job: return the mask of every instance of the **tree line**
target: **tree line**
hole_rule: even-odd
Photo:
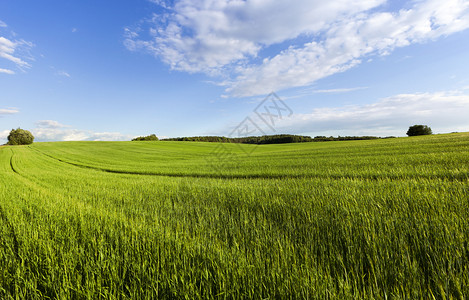
[[[336,137],[316,136],[313,138],[308,136],[285,134],[254,136],[233,138],[221,136],[207,136],[185,137],[170,138],[162,139],[162,141],[186,141],[207,142],[230,143],[259,144],[272,144],[291,143],[314,142],[337,141],[362,140],[368,140],[390,138],[395,138],[392,136],[385,137],[367,136],[340,136]],[[34,137],[30,131],[17,128],[10,131],[7,145],[28,145],[33,143]],[[414,125],[409,127],[407,134],[408,136],[431,135],[432,131],[430,127],[426,125]],[[131,140],[133,141],[157,141],[159,140],[155,133],[150,135],[137,137]]]
[[[336,141],[359,140],[366,140],[379,139],[382,137],[368,136],[348,136],[340,137],[342,136],[334,137],[318,136],[314,137],[298,135],[282,134],[274,135],[255,136],[231,138],[222,136],[206,136],[186,137],[168,138],[160,140],[162,141],[183,141],[206,142],[231,143],[256,144],[271,144],[292,143],[315,142]],[[385,137],[388,138],[393,138],[391,137]]]

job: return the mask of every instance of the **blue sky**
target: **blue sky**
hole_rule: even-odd
[[[275,92],[292,111],[291,115],[277,119],[274,128],[261,128],[265,134],[286,133],[310,135],[354,135],[403,136],[411,124],[427,124],[437,133],[469,130],[469,1],[453,0],[386,1],[382,0],[299,0],[294,2],[275,0],[221,0],[45,1],[19,1],[7,0],[0,2],[0,143],[4,143],[10,129],[19,127],[31,130],[38,141],[79,140],[127,140],[136,136],[155,133],[160,137],[207,135],[229,135],[247,116],[258,122],[253,111],[270,92]]]

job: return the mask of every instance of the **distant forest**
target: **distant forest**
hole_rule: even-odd
[[[286,134],[281,134],[275,135],[256,136],[232,138],[221,136],[204,136],[188,137],[184,137],[161,139],[161,141],[183,141],[206,142],[236,143],[251,144],[272,144],[293,143],[314,142],[337,141],[362,140],[368,140],[381,139],[381,137],[369,136],[350,136],[340,137],[342,136],[335,137],[317,136],[313,138],[309,136],[294,135]],[[387,138],[395,138],[393,137],[384,137]]]

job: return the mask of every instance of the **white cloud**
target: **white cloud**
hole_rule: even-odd
[[[165,0],[148,0],[148,1],[153,3],[166,9],[167,9],[171,8],[165,3]]]
[[[69,127],[71,126],[64,125],[59,123],[59,122],[52,120],[40,120],[35,123],[37,127],[42,128],[62,128]]]
[[[318,135],[404,135],[408,127],[415,124],[422,124],[429,125],[436,132],[469,131],[469,94],[459,91],[451,91],[449,92],[404,94],[388,97],[371,104],[346,106],[342,107],[328,107],[318,108],[307,114],[295,114],[291,117],[279,123],[277,131],[286,130],[292,132]]]
[[[93,132],[88,139],[88,140],[97,141],[129,141],[132,137],[129,135],[124,135],[120,133],[116,132]]]
[[[12,75],[16,73],[15,72],[11,70],[7,69],[0,68],[0,73],[8,74]]]
[[[152,1],[168,9],[168,13],[153,16],[148,32],[151,38],[146,40],[127,36],[126,44],[130,50],[143,48],[159,56],[174,69],[191,72],[219,73],[226,65],[239,62],[256,56],[263,47],[293,39],[304,34],[312,34],[325,28],[327,24],[338,18],[352,15],[358,12],[372,8],[384,2],[384,0],[337,0],[333,1],[309,0],[296,1],[293,5],[288,1],[261,0],[241,1],[211,0],[195,1],[183,0],[177,1],[172,7],[160,0]],[[134,36],[138,31],[132,31]]]
[[[19,110],[18,109],[10,108],[8,109],[0,109],[0,117],[1,115],[14,114],[19,113]]]
[[[73,33],[75,33],[79,30],[76,28],[72,28],[71,31]]]
[[[88,130],[83,130],[70,128],[71,126],[62,124],[56,121],[52,120],[42,120],[37,122],[36,123],[36,128],[32,130],[32,132],[36,139],[36,141],[96,141],[111,141],[130,140],[131,136],[122,134],[117,132],[96,132]]]
[[[318,89],[320,90],[313,89],[309,90],[309,93],[316,94],[328,94],[345,93],[350,92],[367,89],[367,87],[356,87],[352,88],[346,88],[328,89]]]
[[[378,54],[384,55],[396,48],[422,42],[465,29],[469,27],[469,21],[468,2],[455,1],[433,1],[419,2],[412,9],[402,10],[395,14],[383,12],[360,16],[334,24],[326,33],[327,37],[319,42],[314,41],[306,44],[300,48],[291,48],[270,59],[266,59],[261,65],[252,66],[242,69],[234,82],[230,83],[228,91],[237,96],[245,96],[288,88],[309,85],[317,80],[333,74],[345,71],[359,64],[367,55]],[[453,9],[448,10],[447,6]]]
[[[88,136],[82,131],[74,129],[51,128],[47,127],[39,127],[32,130],[32,132],[35,137],[36,141],[75,141],[86,140]]]
[[[3,61],[8,63],[13,64],[18,68],[22,70],[26,69],[31,67],[30,63],[26,62],[33,59],[29,53],[29,51],[34,45],[30,42],[21,39],[17,40],[14,37],[17,35],[13,32],[9,32],[13,39],[8,38],[0,33],[0,59],[3,59]],[[9,68],[4,68],[0,66],[0,73],[9,74],[15,74],[15,72]],[[0,29],[8,27],[4,22],[0,20]]]
[[[33,44],[22,40],[13,41],[0,36],[0,58],[3,58],[13,63],[20,68],[28,68],[32,66],[27,62],[15,54],[19,49],[26,48],[31,48]]]
[[[0,143],[2,144],[8,141],[7,140],[7,139],[10,132],[10,130],[5,130],[1,131],[0,129]]]
[[[424,0],[408,2],[407,7],[395,12],[383,11],[385,0],[301,0],[293,2],[284,0],[202,0],[198,1],[178,0],[173,5],[165,4],[160,0],[152,0],[166,8],[162,14],[153,16],[146,24],[148,28],[142,25],[134,30],[126,28],[125,45],[131,51],[143,49],[159,57],[173,69],[188,72],[201,72],[222,77],[228,93],[234,96],[248,96],[266,94],[274,90],[310,85],[317,80],[350,69],[373,55],[386,55],[396,48],[428,41],[469,28],[469,2],[465,0]],[[272,56],[258,57],[264,53],[273,53]],[[284,49],[279,51],[270,46]]]

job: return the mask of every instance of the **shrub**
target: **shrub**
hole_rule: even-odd
[[[28,145],[33,143],[34,139],[34,137],[30,131],[17,128],[19,129],[12,129],[8,137],[8,145]]]
[[[431,128],[426,125],[412,125],[414,126],[410,126],[406,134],[409,136],[430,135],[433,134]]]

